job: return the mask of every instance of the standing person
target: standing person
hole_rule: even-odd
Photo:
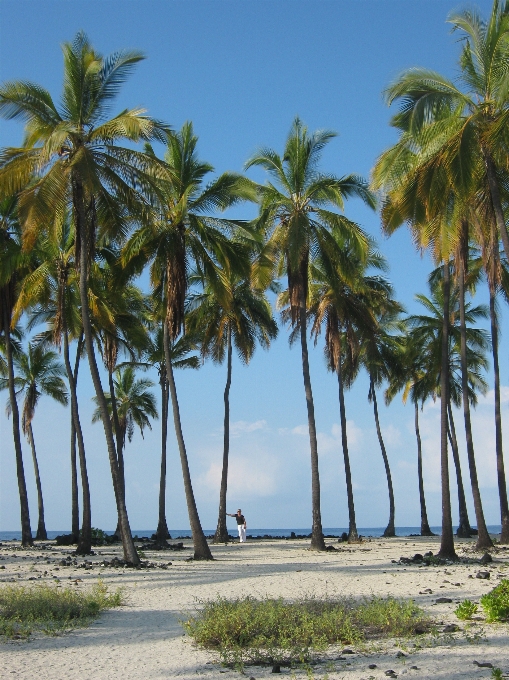
[[[242,513],[241,509],[238,509],[236,514],[225,513],[231,517],[235,517],[237,524],[239,536],[239,542],[241,543],[246,542],[246,527],[247,529],[246,521]]]

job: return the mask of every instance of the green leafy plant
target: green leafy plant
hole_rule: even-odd
[[[458,605],[454,612],[459,620],[469,620],[477,613],[478,609],[478,605],[467,599]]]
[[[136,549],[137,553],[140,558],[145,559],[146,557],[146,555],[142,549],[138,547],[136,547]]]
[[[104,609],[120,606],[124,602],[121,589],[110,594],[103,582],[99,581],[91,590],[84,591],[47,585],[39,585],[30,587],[14,585],[0,588],[0,635],[9,638],[26,638],[34,631],[41,631],[47,634],[55,634],[73,628],[86,625]]]
[[[221,598],[203,603],[195,615],[182,622],[186,631],[199,645],[217,652],[222,662],[240,668],[246,663],[290,664],[295,663],[305,664],[318,652],[323,651],[331,644],[354,644],[369,638],[392,636],[408,636],[414,633],[416,626],[430,628],[430,621],[418,607],[411,601],[375,597],[358,601],[349,600],[339,601],[311,599],[289,602],[279,599],[265,598],[261,600],[247,597],[233,600]]]
[[[480,598],[480,602],[486,615],[486,620],[490,623],[500,621],[505,621],[509,619],[509,580],[505,579],[488,593]]]
[[[500,668],[493,668],[491,672],[491,677],[495,679],[496,680],[503,680],[503,676],[502,671]]]

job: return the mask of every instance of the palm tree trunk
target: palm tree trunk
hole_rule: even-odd
[[[36,484],[38,503],[38,525],[35,540],[47,540],[47,533],[45,525],[43,499],[39,468],[37,459],[34,439],[32,426],[29,422],[28,429],[28,437],[31,448]]]
[[[168,530],[165,505],[166,493],[167,452],[168,399],[169,397],[168,382],[164,365],[161,370],[160,382],[161,388],[162,433],[161,444],[161,463],[160,478],[159,501],[159,515],[158,524],[156,532],[156,541],[162,545],[166,544],[166,539],[171,538]]]
[[[127,563],[137,566],[140,562],[133,541],[119,475],[118,465],[112,428],[109,417],[107,404],[98,369],[93,344],[93,338],[88,301],[88,268],[89,238],[84,207],[83,187],[80,182],[75,180],[73,184],[73,200],[77,230],[80,238],[80,299],[82,310],[82,318],[85,343],[93,382],[101,414],[104,429],[119,520],[121,527],[124,558]]]
[[[79,337],[74,372],[72,372],[69,355],[69,345],[67,329],[64,322],[64,360],[66,368],[70,391],[71,399],[71,408],[74,430],[78,445],[78,451],[80,467],[80,472],[82,484],[83,508],[82,527],[77,546],[76,553],[80,555],[90,554],[92,552],[91,515],[91,507],[90,492],[85,452],[84,440],[79,415],[77,395],[77,384],[79,360],[83,338],[83,334]]]
[[[337,373],[339,392],[340,415],[343,453],[347,491],[347,497],[349,516],[349,529],[348,536],[349,542],[357,542],[359,539],[356,524],[353,489],[347,438],[346,423],[346,417],[344,395],[344,389],[342,377],[342,360],[340,355],[337,361]]]
[[[226,504],[227,490],[228,470],[229,448],[229,396],[232,374],[232,354],[231,327],[228,323],[227,336],[227,378],[224,393],[224,438],[223,459],[219,506],[217,527],[214,537],[214,543],[228,543],[228,534],[226,522]]]
[[[11,408],[13,428],[13,435],[15,450],[18,491],[20,499],[22,546],[27,547],[33,545],[33,541],[30,523],[28,500],[22,453],[19,420],[19,411],[16,399],[14,380],[14,375],[12,349],[10,335],[10,321],[9,314],[7,310],[7,304],[3,302],[3,322],[5,337],[6,356],[8,372],[9,396]]]
[[[202,529],[193,492],[185,444],[182,431],[180,415],[171,359],[167,323],[165,323],[163,338],[164,346],[166,368],[171,398],[175,429],[179,448],[189,520],[192,533],[194,548],[194,560],[212,560],[213,558],[205,536]]]
[[[71,398],[71,490],[72,494],[71,501],[71,510],[72,514],[71,529],[73,543],[78,544],[80,539],[79,533],[79,511],[77,459],[77,438],[74,417],[74,408]],[[73,376],[75,389],[77,385],[78,372],[80,359],[80,342],[79,340],[77,349]],[[69,377],[69,370],[67,374]]]
[[[461,469],[459,453],[451,405],[449,400],[448,407],[448,421],[449,419],[448,435],[451,446],[456,473],[458,495],[459,517],[459,524],[456,535],[462,538],[470,538],[472,533],[469,520]]]
[[[384,463],[388,486],[390,509],[389,522],[383,534],[384,537],[395,537],[395,506],[393,488],[389,463],[380,427],[379,420],[376,395],[374,383],[372,378],[370,375],[370,391],[374,407],[374,412],[377,434],[381,450]]]
[[[466,439],[466,444],[470,477],[478,534],[476,549],[484,549],[494,547],[486,526],[478,481],[471,424],[470,406],[468,398],[468,381],[466,329],[465,312],[465,256],[460,257],[458,277],[460,312],[460,346],[461,368],[462,397]],[[465,239],[468,244],[468,224],[465,224]]]
[[[434,535],[430,528],[427,516],[426,502],[425,499],[423,478],[422,457],[422,444],[420,435],[418,411],[418,404],[416,400],[414,404],[415,410],[415,429],[417,442],[418,458],[417,465],[418,463],[418,479],[421,514],[421,536],[429,536]]]
[[[307,328],[306,323],[306,303],[304,287],[301,287],[299,305],[299,316],[302,362],[302,367],[306,401],[307,408],[311,458],[312,504],[312,526],[311,549],[322,551],[326,549],[323,534],[321,518],[320,497],[320,487],[318,457],[318,452],[313,398],[310,377],[307,342],[306,332]]]
[[[482,149],[487,173],[488,184],[490,189],[491,199],[496,221],[496,225],[499,231],[506,257],[509,261],[509,236],[507,231],[497,178],[497,174],[495,164],[490,154],[487,149],[483,147]]]
[[[441,474],[442,500],[442,530],[439,556],[446,559],[457,559],[454,546],[454,542],[450,494],[448,455],[448,414],[447,410],[448,400],[449,354],[449,315],[450,293],[450,278],[449,263],[448,259],[444,263],[443,290],[444,305],[443,316],[442,343],[441,368]]]
[[[493,359],[494,381],[495,415],[496,455],[501,518],[501,537],[500,542],[503,544],[509,544],[509,511],[503,452],[501,416],[500,383],[498,345],[498,323],[496,311],[496,293],[492,278],[488,276],[489,291],[490,297],[490,315]]]
[[[108,368],[108,376],[112,409],[112,414],[114,429],[116,440],[116,446],[120,485],[121,483],[122,494],[125,501],[125,481],[124,458],[123,453],[124,443],[119,423],[115,389],[114,385],[112,372]],[[121,531],[120,520],[118,520],[116,529],[114,534],[117,538],[121,538]]]

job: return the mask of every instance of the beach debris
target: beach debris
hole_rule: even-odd
[[[443,597],[439,597],[441,598],[437,598],[435,602],[438,604],[452,603],[453,600],[451,598]]]
[[[490,579],[490,572],[488,571],[480,571],[476,574],[476,578],[479,579]]]
[[[473,664],[481,668],[493,668],[493,664],[489,662],[479,662],[475,660],[473,660]]]

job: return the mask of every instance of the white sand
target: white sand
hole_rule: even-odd
[[[72,551],[66,548],[21,550],[11,541],[0,546],[0,582],[50,582],[57,576],[62,584],[85,589],[100,577],[112,588],[123,585],[129,602],[126,606],[105,612],[92,626],[57,637],[37,636],[28,642],[18,641],[0,643],[0,677],[45,680],[147,680],[167,678],[242,678],[238,671],[221,668],[213,654],[198,648],[185,636],[179,622],[199,601],[219,595],[226,597],[269,595],[296,598],[307,595],[332,596],[392,595],[412,598],[440,623],[459,623],[462,630],[467,627],[452,614],[457,601],[467,598],[475,600],[495,586],[502,575],[509,577],[509,551],[494,552],[494,562],[486,567],[463,563],[436,567],[394,564],[390,561],[438,549],[438,538],[375,539],[353,546],[328,542],[340,548],[338,552],[315,553],[308,550],[308,541],[251,541],[244,545],[212,546],[215,562],[206,563],[185,561],[192,554],[189,541],[185,541],[186,550],[179,552],[146,552],[147,559],[160,564],[173,562],[167,569],[133,570],[98,566],[101,560],[121,555],[118,548],[97,549],[97,555],[89,558],[95,565],[91,570],[58,565],[59,561]],[[404,648],[407,657],[396,658],[396,654],[401,648],[393,641],[372,644],[340,661],[337,652],[313,670],[315,678],[361,680],[385,678],[388,669],[411,678],[490,678],[491,669],[479,667],[472,662],[489,662],[509,675],[509,625],[488,625],[479,619],[473,629],[479,633],[479,641],[466,640],[465,632],[440,637],[427,648],[415,650],[412,639]],[[272,677],[270,668],[246,667],[246,678]],[[457,541],[459,556],[481,557],[470,552],[473,541]],[[480,569],[491,571],[489,581],[474,578]],[[438,597],[452,597],[452,604],[434,604]],[[283,668],[281,675],[292,677],[291,669]],[[306,677],[304,670],[297,670],[294,677]],[[421,594],[428,587],[432,594]]]

